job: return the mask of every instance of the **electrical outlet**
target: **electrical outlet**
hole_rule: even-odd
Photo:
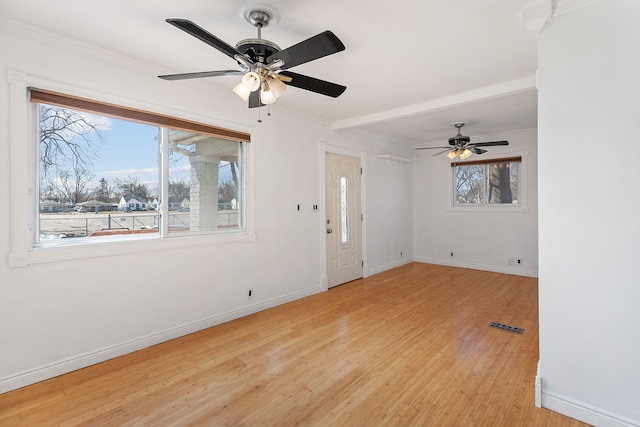
[[[248,289],[248,297],[250,300],[253,296],[253,289]]]
[[[403,256],[403,252],[401,250],[400,255],[401,256]]]
[[[454,253],[452,250],[450,253],[451,258],[452,257],[454,257]]]
[[[513,265],[513,258],[508,258],[508,265]]]
[[[521,263],[521,259],[517,259],[517,264],[520,265]]]

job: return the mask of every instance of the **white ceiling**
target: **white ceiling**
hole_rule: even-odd
[[[446,139],[456,133],[450,124],[459,121],[468,122],[464,135],[488,135],[505,131],[535,128],[537,124],[535,80],[536,62],[536,36],[526,29],[520,14],[527,0],[399,0],[391,1],[331,0],[314,1],[272,0],[264,5],[279,12],[278,21],[263,30],[262,37],[285,48],[328,29],[334,32],[346,46],[345,51],[293,68],[295,72],[346,85],[347,91],[336,99],[291,87],[277,104],[325,119],[336,129],[355,129],[380,135],[407,146],[424,145]],[[256,37],[256,30],[243,19],[243,11],[260,3],[241,0],[113,0],[98,2],[82,0],[22,0],[0,2],[0,15],[8,19],[153,64],[159,74],[238,68],[234,61],[211,47],[166,23],[165,18],[188,18],[232,46],[242,39]],[[207,83],[231,90],[238,80],[237,76],[207,78]],[[176,80],[175,85],[190,83]]]

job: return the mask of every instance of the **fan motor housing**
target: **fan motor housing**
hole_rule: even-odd
[[[454,137],[449,138],[449,145],[454,146],[463,146],[470,142],[470,137],[466,136],[459,135]]]
[[[267,58],[277,52],[281,51],[280,47],[274,43],[268,40],[252,38],[243,40],[237,43],[236,48],[238,51],[252,59],[255,62],[266,63]]]

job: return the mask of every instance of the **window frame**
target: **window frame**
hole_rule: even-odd
[[[48,245],[37,242],[35,233],[39,212],[38,167],[37,126],[30,126],[35,117],[36,104],[30,100],[29,87],[36,87],[43,91],[55,92],[82,99],[87,99],[137,111],[147,112],[162,109],[157,115],[191,123],[227,130],[232,127],[228,123],[220,122],[213,124],[211,119],[166,107],[161,107],[139,100],[126,99],[32,76],[20,71],[10,70],[8,74],[10,111],[9,123],[11,165],[27,165],[27,167],[10,167],[10,203],[11,221],[9,267],[25,267],[31,264],[145,252],[150,252],[233,242],[255,242],[255,189],[253,151],[252,144],[243,144],[241,160],[245,178],[242,182],[245,204],[243,213],[244,228],[219,232],[155,234],[151,236],[137,236],[133,239],[120,236],[112,236],[91,241],[73,242],[71,238],[62,245]],[[236,123],[233,127],[239,130],[233,132],[249,135],[252,128],[241,128]]]
[[[451,170],[448,182],[448,206],[447,211],[452,212],[497,212],[528,213],[528,208],[527,197],[528,193],[527,188],[528,169],[527,164],[527,151],[513,153],[505,153],[499,157],[492,157],[469,161],[463,161],[451,162],[450,168]],[[518,170],[518,204],[512,204],[486,203],[478,204],[459,204],[455,203],[456,191],[456,170],[455,166],[487,165],[508,161],[512,162],[516,161],[519,163]],[[486,175],[483,167],[483,186],[486,187]]]

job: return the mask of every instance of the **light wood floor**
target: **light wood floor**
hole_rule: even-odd
[[[0,425],[121,426],[137,425],[166,426],[581,426],[587,425],[534,405],[534,381],[538,356],[537,279],[425,264],[413,263],[366,279],[354,281],[322,293],[5,394],[0,395]],[[487,327],[492,320],[526,329],[521,335]]]

